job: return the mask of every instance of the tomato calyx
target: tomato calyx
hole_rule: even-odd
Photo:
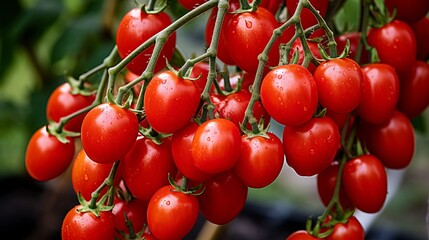
[[[336,59],[346,58],[349,54],[350,50],[350,40],[348,39],[347,38],[345,46],[343,50],[340,55],[335,57],[331,57],[327,52],[325,48],[319,43],[318,46],[319,51],[324,60],[327,61],[331,60]]]
[[[268,124],[266,128],[264,125],[264,120],[262,116],[260,120],[259,123],[255,117],[250,117],[248,123],[252,126],[252,130],[250,131],[242,122],[240,125],[240,130],[246,135],[248,139],[258,136],[260,136],[269,139],[269,135],[267,133],[270,127],[270,124]]]
[[[374,28],[379,28],[394,20],[396,16],[396,9],[395,7],[391,15],[389,12],[389,10],[385,5],[384,1],[370,1],[369,8],[370,12],[372,16],[372,20],[371,26],[376,27]]]
[[[163,143],[163,139],[166,138],[170,137],[172,134],[168,134],[160,133],[156,131],[150,126],[146,128],[142,126],[139,126],[139,133],[145,137],[152,140],[155,144],[160,145]]]
[[[171,186],[173,186],[174,190],[172,191],[181,192],[188,195],[198,196],[202,194],[204,194],[203,193],[205,189],[203,186],[203,183],[200,184],[194,187],[188,187],[188,179],[184,176],[179,180],[180,184],[177,183],[169,173],[168,176],[168,180]]]
[[[62,128],[66,124],[61,121],[58,123],[54,121],[49,121],[47,125],[46,124],[46,129],[49,134],[56,137],[61,143],[66,144],[70,142],[69,138],[71,137],[73,137],[71,138],[80,136],[80,134],[81,133],[77,132],[68,131]]]
[[[113,205],[105,205],[105,203],[108,199],[110,194],[109,195],[109,191],[104,195],[102,196],[98,202],[94,201],[94,197],[92,197],[90,201],[86,201],[83,197],[79,191],[77,198],[81,206],[76,210],[81,213],[90,212],[93,214],[98,218],[100,217],[100,212],[106,211],[110,211],[113,209]]]
[[[142,10],[140,11],[143,11],[148,14],[156,14],[162,12],[167,6],[167,0],[156,0],[158,1],[150,0],[145,0],[141,2],[139,1],[133,1],[136,2],[138,6],[136,6]]]

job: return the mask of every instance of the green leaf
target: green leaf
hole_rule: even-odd
[[[358,27],[360,15],[360,1],[358,0],[346,0],[342,7],[340,9],[334,17],[334,24],[336,29],[341,33],[349,32],[353,31],[357,31],[359,26]]]

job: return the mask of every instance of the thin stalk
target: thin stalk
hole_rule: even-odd
[[[109,68],[109,72],[108,93],[113,96],[113,92],[115,80],[117,76],[126,66],[129,63],[142,52],[148,48],[155,43],[155,48],[152,54],[152,56],[147,67],[140,77],[137,78],[131,82],[119,88],[117,97],[115,101],[118,102],[120,101],[125,93],[135,85],[142,81],[150,81],[153,75],[153,71],[154,65],[160,54],[163,45],[169,36],[178,29],[201,14],[209,10],[217,5],[218,0],[211,0],[190,11],[175,21],[167,27],[161,31],[150,38],[139,46],[120,62],[115,66]]]
[[[114,163],[108,176],[103,182],[91,195],[91,200],[89,204],[89,208],[94,209],[97,207],[97,202],[98,198],[100,195],[102,190],[106,187],[112,187],[114,182],[114,178],[116,174],[120,162],[119,160]],[[113,205],[113,197],[109,196],[109,199],[112,199],[111,202],[108,203],[108,206],[112,206]],[[108,194],[113,194],[111,190]]]

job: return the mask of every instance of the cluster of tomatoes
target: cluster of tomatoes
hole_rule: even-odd
[[[346,45],[350,52],[347,57],[327,57],[316,41],[301,42],[306,38],[295,38],[289,57],[296,59],[291,64],[280,64],[280,45],[287,43],[296,36],[294,26],[311,27],[319,21],[308,8],[302,9],[298,23],[287,28],[274,42],[266,58],[261,56],[275,29],[282,25],[275,16],[282,4],[278,1],[264,1],[252,11],[235,11],[245,7],[234,1],[230,1],[217,40],[216,57],[225,64],[237,66],[240,71],[229,73],[220,71],[204,59],[197,62],[185,74],[170,66],[166,69],[165,59],[170,60],[175,52],[176,36],[174,32],[165,39],[162,49],[155,54],[153,45],[128,62],[126,73],[116,79],[132,85],[130,96],[140,96],[132,102],[119,99],[102,102],[104,87],[96,93],[86,90],[88,83],[74,80],[57,87],[48,101],[46,115],[50,124],[39,129],[31,138],[27,148],[26,165],[28,173],[36,180],[47,181],[59,176],[72,164],[72,183],[81,203],[68,213],[63,222],[62,239],[180,239],[186,236],[195,225],[199,211],[209,221],[216,224],[225,224],[233,220],[244,206],[249,188],[263,188],[272,183],[280,174],[284,161],[301,176],[316,176],[319,194],[327,209],[314,226],[294,233],[286,239],[364,239],[364,230],[353,214],[354,208],[372,214],[383,208],[387,193],[386,168],[401,169],[410,165],[414,151],[414,130],[411,120],[419,115],[429,104],[427,92],[429,85],[428,45],[429,19],[425,17],[429,4],[415,6],[398,1],[386,1],[386,8],[397,12],[394,20],[370,27],[364,39],[359,32],[336,36],[338,52]],[[142,44],[173,23],[166,12],[151,12],[136,8],[128,12],[119,23],[116,41],[119,56],[124,59]],[[206,25],[206,44],[211,47],[219,10],[214,5]],[[268,131],[271,118],[285,126],[282,139]],[[154,56],[159,57],[153,67],[154,75],[142,82],[138,76],[147,75],[146,68]],[[325,16],[329,1],[312,1],[321,17]],[[206,2],[180,1],[186,9],[197,9]],[[299,1],[288,0],[285,5],[292,17]],[[311,33],[311,38],[324,40],[325,32],[320,29]],[[376,51],[379,61],[373,64],[369,58]],[[265,63],[261,79],[258,71],[261,61]],[[76,152],[75,144],[79,140],[83,148]],[[309,50],[313,61],[308,65]],[[365,42],[362,53],[358,45]]]

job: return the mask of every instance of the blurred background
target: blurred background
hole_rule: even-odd
[[[134,1],[116,0],[15,0],[3,5],[0,9],[0,197],[0,236],[16,239],[58,239],[62,220],[69,209],[78,202],[71,187],[69,172],[49,182],[42,183],[32,180],[25,172],[24,159],[27,142],[35,130],[46,124],[45,107],[49,96],[55,87],[64,82],[66,74],[76,77],[100,63],[104,57],[108,55],[114,45],[116,27],[122,15],[134,5]],[[271,186],[257,190],[250,190],[248,203],[240,216],[225,228],[221,239],[283,239],[290,232],[304,228],[307,217],[319,215],[323,210],[317,193],[315,179],[298,176],[286,165],[281,175]],[[428,209],[429,157],[429,135],[427,131],[429,113],[427,111],[415,121],[417,142],[415,157],[410,166],[403,172],[394,173],[400,181],[396,192],[389,193],[392,197],[383,210],[370,225],[367,239],[427,239],[427,225],[425,220]],[[204,52],[204,34],[205,14],[178,31],[178,45],[187,57]],[[179,6],[176,1],[171,0],[169,11],[174,19],[184,13],[184,9]],[[354,11],[348,21],[340,21],[339,27],[352,27]],[[188,239],[194,239],[202,225],[200,222]],[[353,7],[357,0],[349,0],[345,3]],[[278,126],[274,125],[272,130],[279,132]]]

